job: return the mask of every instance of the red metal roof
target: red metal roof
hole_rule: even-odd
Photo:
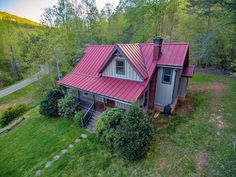
[[[76,88],[90,92],[113,98],[124,101],[131,102],[137,100],[144,90],[150,79],[155,69],[156,65],[174,66],[179,67],[183,67],[184,61],[185,60],[188,48],[188,43],[163,43],[162,48],[162,54],[159,60],[155,61],[153,59],[153,46],[152,42],[147,44],[130,44],[108,45],[91,45],[86,48],[83,57],[72,71],[64,77],[58,81],[59,84]],[[99,72],[109,58],[111,54],[117,46],[134,67],[144,80],[141,82],[131,81],[115,78],[101,76]]]
[[[194,73],[195,69],[195,66],[193,65],[189,65],[191,66],[188,66],[183,69],[182,76],[185,77],[192,77]]]
[[[144,79],[148,78],[148,75],[145,62],[142,56],[142,55],[139,44],[119,44],[118,46],[126,57],[132,64],[136,69],[138,72],[142,77]]]
[[[135,101],[140,95],[145,88],[145,81],[143,82],[135,82],[127,80],[120,79],[107,77],[92,77],[88,76],[78,75],[72,72],[68,74],[60,80],[59,79],[59,83],[63,85],[81,89],[90,92],[102,95],[120,100],[130,102]]]

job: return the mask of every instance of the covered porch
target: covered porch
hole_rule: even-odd
[[[99,119],[101,113],[106,110],[111,108],[118,107],[125,109],[128,109],[130,105],[131,104],[126,103],[122,103],[115,100],[110,99],[106,97],[101,96],[96,94],[90,93],[76,89],[75,91],[75,95],[78,100],[80,103],[80,108],[84,110],[86,112],[85,113],[81,121],[82,121],[82,126],[88,130],[92,132],[94,131],[94,123],[95,123],[97,119]]]
[[[77,90],[76,96],[78,99],[80,103],[80,107],[84,109],[89,109],[93,104],[92,109],[95,111],[100,113],[106,110],[111,108],[118,107],[124,109],[128,109],[130,105],[130,103],[127,103],[103,96],[91,93],[85,92],[86,91]]]

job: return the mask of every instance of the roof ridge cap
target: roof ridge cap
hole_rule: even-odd
[[[89,44],[88,47],[92,46],[95,47],[102,47],[100,46],[107,47],[114,47],[116,45],[114,44],[107,44],[109,45],[104,44],[98,45],[100,44]]]
[[[141,43],[119,43],[116,45],[139,45]]]
[[[189,42],[164,42],[161,44],[167,44],[176,45],[180,45],[189,44]],[[151,42],[147,42],[149,43],[139,43],[139,45],[150,45],[154,43]]]

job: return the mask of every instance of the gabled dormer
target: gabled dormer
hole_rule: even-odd
[[[100,74],[103,76],[116,78],[129,80],[141,82],[143,79],[131,62],[123,53],[118,47],[116,47],[111,54],[100,70]]]

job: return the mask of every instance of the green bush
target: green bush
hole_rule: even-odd
[[[154,129],[152,125],[149,121],[147,116],[144,111],[134,104],[130,109],[126,111],[124,119],[123,118],[119,126],[117,127],[115,143],[115,149],[122,157],[127,159],[130,160],[135,160],[142,156],[146,151],[147,150],[147,146],[150,142],[152,138]]]
[[[18,105],[14,105],[10,107],[6,110],[4,111],[2,116],[1,117],[1,125],[5,126],[11,122],[11,121],[20,116],[27,110],[27,106],[22,104]]]
[[[114,143],[116,140],[116,130],[124,116],[124,110],[123,110],[119,108],[111,108],[113,109],[109,109],[102,113],[100,117],[95,123],[94,127],[96,131],[101,138],[101,139],[108,147],[112,148],[114,147]]]
[[[58,116],[58,100],[62,98],[64,97],[62,96],[64,96],[62,91],[58,90],[49,90],[46,94],[43,100],[40,104],[40,108],[39,110],[40,114],[47,116],[52,117]]]
[[[77,112],[74,117],[74,120],[75,124],[81,127],[82,127],[82,122],[81,121],[85,113],[85,112],[81,110],[82,111]]]
[[[68,93],[64,98],[59,100],[58,104],[59,114],[60,115],[65,118],[74,118],[76,110],[79,105],[79,103],[77,99],[75,97],[72,92],[68,92]]]

